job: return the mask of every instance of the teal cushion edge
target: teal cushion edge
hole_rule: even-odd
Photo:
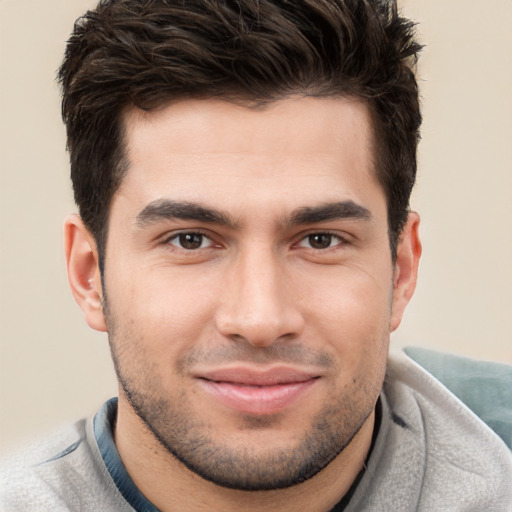
[[[499,435],[508,447],[512,450],[512,366],[501,363],[482,361],[461,356],[454,355],[419,347],[407,347],[403,350],[408,356],[429,372],[464,403],[492,429]]]

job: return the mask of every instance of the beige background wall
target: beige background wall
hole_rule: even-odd
[[[412,205],[421,212],[424,252],[419,287],[401,328],[394,338],[395,345],[417,344],[482,358],[512,363],[512,30],[512,0],[402,0],[403,12],[420,22],[420,37],[427,46],[419,69],[425,119],[421,149],[418,187]],[[17,445],[21,440],[95,411],[102,401],[115,393],[116,388],[105,336],[92,332],[86,325],[67,288],[62,252],[61,229],[63,216],[74,210],[69,183],[63,128],[60,121],[58,89],[53,79],[74,19],[95,1],[85,0],[0,0],[0,227],[1,231],[0,276],[0,376],[1,434],[0,449]]]

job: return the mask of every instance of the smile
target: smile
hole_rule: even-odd
[[[208,372],[204,375],[198,376],[198,380],[204,390],[222,404],[243,414],[260,415],[270,415],[278,413],[289,407],[307,392],[313,386],[317,383],[319,376],[289,369],[275,369],[264,372],[257,372],[241,369],[229,369]]]

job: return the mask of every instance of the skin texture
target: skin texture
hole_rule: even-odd
[[[400,241],[396,265],[391,260],[387,227],[386,198],[373,173],[370,116],[365,105],[354,99],[291,97],[255,110],[218,100],[186,100],[151,113],[129,110],[125,117],[128,172],[111,205],[103,284],[99,274],[94,241],[77,216],[66,222],[66,248],[71,286],[90,326],[108,333],[120,386],[119,409],[115,436],[120,455],[137,486],[160,509],[221,510],[269,510],[328,510],[345,494],[361,468],[369,448],[374,424],[374,408],[384,379],[390,332],[395,329],[413,292],[420,251],[417,214],[411,214]],[[269,376],[280,390],[299,376],[307,382],[292,400],[282,402],[264,394],[269,386],[235,386],[242,399],[224,401],[209,384],[235,374],[234,381]]]

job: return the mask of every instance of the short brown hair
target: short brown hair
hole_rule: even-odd
[[[97,7],[76,21],[59,74],[63,92],[62,113],[66,125],[74,193],[83,221],[96,239],[101,266],[107,233],[109,205],[127,167],[124,159],[122,113],[129,105],[149,110],[176,99],[209,97],[260,103],[271,102],[291,94],[315,96],[354,96],[367,103],[372,114],[376,148],[374,157],[377,176],[387,196],[390,245],[395,258],[398,238],[407,218],[410,195],[416,176],[416,151],[421,121],[417,86],[413,71],[420,45],[414,40],[414,24],[398,14],[395,1],[369,0],[101,0]]]

